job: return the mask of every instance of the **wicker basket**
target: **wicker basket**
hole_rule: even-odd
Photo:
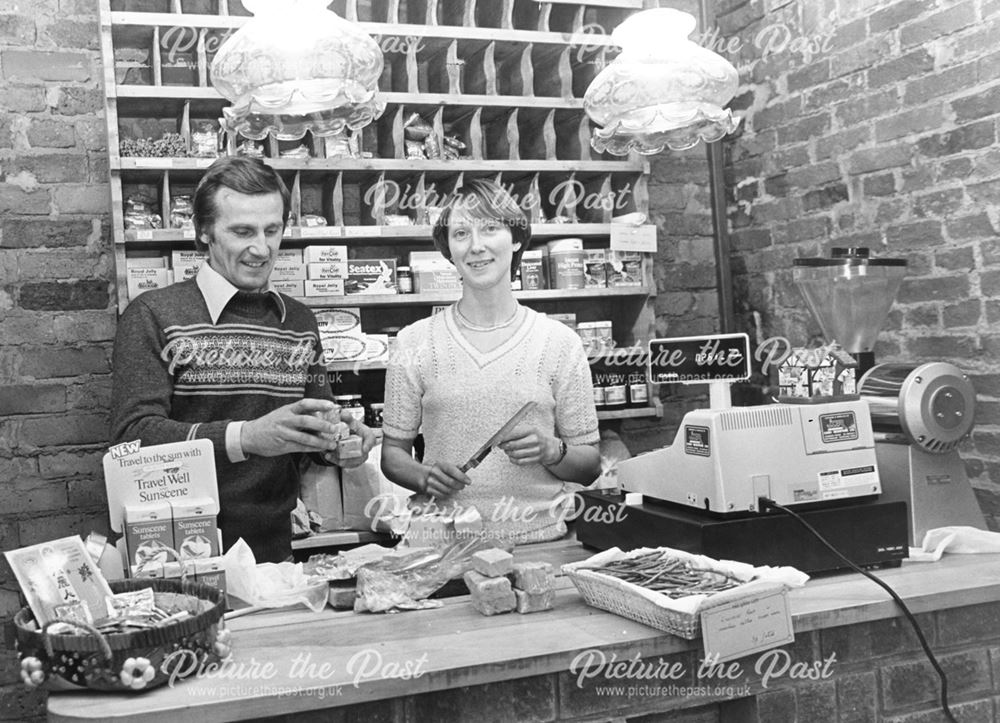
[[[729,590],[712,594],[673,599],[666,595],[614,577],[583,568],[648,553],[653,548],[642,548],[625,553],[615,548],[583,561],[562,566],[562,571],[566,574],[589,605],[687,639],[697,638],[700,633],[700,612],[706,608],[770,590],[781,589],[782,584],[771,581],[753,581],[753,567],[741,563],[727,563],[669,548],[659,548],[675,557],[697,561],[698,566],[738,576],[748,581]]]
[[[77,690],[86,688],[104,691],[136,691],[154,688],[174,679],[183,678],[218,662],[229,654],[228,632],[218,627],[225,609],[223,592],[215,587],[196,583],[157,579],[111,581],[110,586],[115,593],[153,588],[157,607],[172,611],[188,610],[192,616],[163,626],[133,632],[104,634],[89,626],[79,626],[83,634],[51,634],[39,629],[29,608],[24,608],[15,616],[16,642],[22,665],[22,677],[26,683],[50,690]]]

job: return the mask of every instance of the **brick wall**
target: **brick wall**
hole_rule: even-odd
[[[112,290],[113,264],[109,239],[107,162],[96,3],[91,0],[37,0],[33,2],[0,2],[0,546],[5,550],[61,536],[107,530],[100,460],[106,442],[110,349],[116,324]],[[16,655],[9,649],[13,643],[11,618],[19,606],[18,586],[4,560],[0,564],[0,618],[6,643],[0,651],[0,720],[25,720],[43,713],[43,697],[22,687]]]
[[[826,255],[831,246],[869,246],[876,255],[909,259],[908,274],[876,347],[877,361],[950,361],[967,372],[978,393],[976,430],[960,450],[981,504],[995,527],[1000,525],[1000,372],[997,362],[998,335],[993,325],[1000,317],[1000,144],[996,135],[1000,108],[1000,55],[995,42],[1000,32],[1000,3],[995,0],[886,0],[722,0],[716,5],[721,38],[737,41],[735,59],[744,85],[735,103],[746,119],[737,138],[727,142],[727,183],[738,316],[747,332],[783,336],[802,346],[819,333],[791,279],[793,258]]]
[[[939,700],[939,682],[907,621],[892,619],[798,633],[794,644],[712,668],[701,667],[704,656],[697,640],[690,652],[640,659],[623,652],[609,675],[591,669],[592,677],[580,680],[580,671],[550,674],[367,703],[331,711],[319,711],[297,714],[296,723],[379,721],[386,723],[409,721],[508,723],[777,723],[872,723],[926,723],[944,720]],[[1000,721],[996,708],[1000,686],[1000,636],[996,633],[1000,604],[988,603],[916,616],[949,681],[949,706],[958,721],[985,723]],[[286,719],[259,719],[253,723]]]

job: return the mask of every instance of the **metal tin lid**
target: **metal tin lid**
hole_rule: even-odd
[[[833,247],[831,251],[831,257],[799,258],[792,260],[795,266],[823,267],[828,266],[888,266],[905,267],[908,263],[906,259],[870,258],[870,249],[866,247]]]

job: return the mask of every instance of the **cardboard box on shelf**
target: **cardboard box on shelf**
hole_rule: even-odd
[[[306,265],[300,262],[288,261],[279,258],[272,270],[270,277],[271,281],[304,281],[307,277],[307,270]]]
[[[271,288],[279,292],[293,297],[300,298],[304,296],[304,280],[276,280],[272,279],[270,283]]]
[[[415,292],[442,291],[462,290],[461,278],[455,268],[450,266],[446,268],[413,268]]]
[[[156,563],[163,565],[175,559],[175,549],[170,502],[159,502],[124,506],[123,514],[125,541],[128,557],[130,575],[134,574],[138,568],[144,568]]]
[[[311,263],[322,263],[347,262],[347,246],[341,245],[310,245],[303,248],[303,262],[308,264]]]
[[[315,314],[321,338],[327,335],[361,334],[361,318],[360,307],[347,307],[343,308],[318,311]]]
[[[343,296],[345,293],[345,284],[343,279],[324,279],[320,280],[304,280],[305,297],[332,296]]]
[[[219,532],[216,520],[214,501],[210,498],[188,498],[181,501],[174,501],[170,503],[173,521],[173,531],[175,548],[181,560],[217,557],[220,551]]]
[[[322,279],[347,279],[347,261],[343,262],[311,263],[307,264],[307,278],[319,280]]]
[[[396,259],[347,259],[347,275],[344,281],[344,293],[349,295],[360,294],[397,294],[396,279]]]
[[[127,267],[127,287],[129,298],[133,299],[148,290],[169,286],[172,281],[172,275],[169,269],[159,268]]]

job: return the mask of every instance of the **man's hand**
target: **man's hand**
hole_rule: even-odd
[[[346,468],[358,467],[365,462],[369,453],[376,443],[376,436],[373,430],[358,421],[354,414],[342,408],[340,415],[341,421],[348,424],[351,434],[361,438],[361,454],[345,458],[341,458],[339,446],[335,449],[324,454],[324,459],[328,462]]]
[[[337,431],[334,424],[315,414],[327,412],[338,406],[327,400],[306,398],[279,408],[259,418],[245,422],[242,427],[241,444],[245,454],[271,457],[296,452],[326,452],[336,443],[320,434],[333,434]]]

